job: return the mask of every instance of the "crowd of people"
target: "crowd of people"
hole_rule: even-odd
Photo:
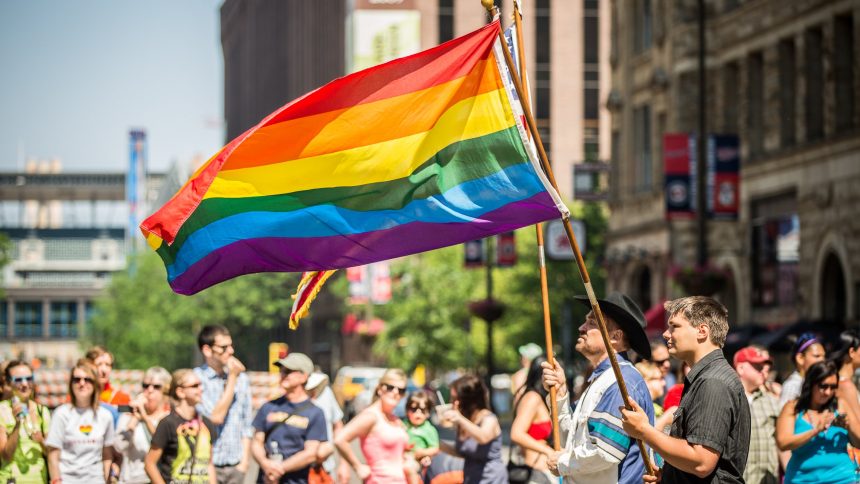
[[[574,483],[641,482],[860,483],[860,465],[853,459],[852,446],[860,445],[860,400],[853,378],[860,365],[860,335],[851,330],[841,334],[841,342],[827,355],[824,344],[813,334],[800,335],[790,353],[797,370],[779,386],[772,379],[773,361],[764,347],[748,346],[734,353],[730,364],[722,352],[729,326],[726,308],[708,297],[689,297],[667,302],[668,328],[660,341],[648,341],[643,312],[625,294],[613,293],[599,301],[612,351],[606,346],[595,313],[589,312],[579,329],[576,350],[588,361],[590,370],[580,386],[570,389],[565,369],[532,343],[520,347],[523,369],[515,375],[509,452],[503,450],[503,426],[492,410],[485,380],[469,373],[450,383],[450,404],[423,388],[407,394],[408,375],[396,367],[385,371],[376,386],[372,403],[347,422],[325,376],[307,355],[292,352],[278,362],[282,395],[253,412],[249,376],[234,352],[231,335],[222,325],[205,326],[197,337],[203,365],[174,372],[155,366],[144,371],[140,393],[133,398],[110,383],[114,357],[104,348],[94,347],[69,371],[68,402],[52,410],[36,402],[33,369],[22,360],[4,362],[0,400],[0,483],[244,483],[253,458],[259,468],[257,483],[347,483],[353,476],[370,484],[467,483]],[[613,352],[627,395],[626,402],[610,358]],[[458,461],[447,473],[433,472],[434,464]],[[453,440],[440,439],[438,426],[452,431]],[[554,429],[560,435],[559,449],[551,444]],[[395,411],[405,397],[405,419]],[[553,428],[552,408],[557,409],[558,429]]]

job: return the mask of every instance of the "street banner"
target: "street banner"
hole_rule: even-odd
[[[484,243],[482,239],[467,241],[464,244],[464,265],[468,268],[481,267],[484,263]]]
[[[667,219],[690,219],[695,217],[697,209],[697,160],[698,156],[697,139],[695,135],[686,133],[663,134],[666,214]],[[706,206],[708,218],[734,220],[738,216],[740,179],[739,172],[740,162],[739,139],[737,135],[710,134],[707,140],[706,161],[707,169]]]
[[[509,232],[497,235],[496,256],[496,265],[499,267],[510,267],[515,265],[517,261],[516,245],[514,232]]]

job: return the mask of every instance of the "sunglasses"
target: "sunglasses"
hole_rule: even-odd
[[[396,391],[399,395],[403,395],[406,391],[406,387],[400,387],[384,383],[382,385],[382,389],[386,392],[392,392]]]
[[[415,406],[416,407],[409,407],[408,410],[410,412],[420,412],[425,414],[429,413],[429,412],[428,408]]]
[[[820,383],[822,384],[817,384],[818,388],[822,390],[835,390],[839,387],[838,386],[837,384],[826,384]]]
[[[197,388],[201,387],[201,383],[199,382],[195,383],[186,385],[182,385],[182,388]]]
[[[35,380],[33,376],[24,376],[22,377],[11,377],[10,380],[13,384],[31,383]]]
[[[89,377],[72,377],[71,380],[74,383],[86,383],[91,384],[95,383],[93,379]]]
[[[163,385],[154,383],[149,383],[143,382],[142,384],[142,388],[145,389],[152,388],[156,390],[161,390],[163,387]]]

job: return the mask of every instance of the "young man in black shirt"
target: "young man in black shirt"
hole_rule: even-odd
[[[670,355],[689,364],[691,369],[684,381],[683,396],[674,416],[670,434],[666,435],[649,424],[647,417],[635,401],[631,401],[634,411],[622,409],[624,429],[631,437],[642,440],[666,461],[660,477],[643,476],[647,483],[658,479],[670,483],[742,483],[748,452],[750,433],[750,411],[743,387],[737,375],[725,358],[722,351],[728,329],[728,313],[723,305],[709,297],[693,296],[667,302],[665,308],[669,315],[668,328],[664,334]]]

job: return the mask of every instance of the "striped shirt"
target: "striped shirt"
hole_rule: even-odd
[[[768,483],[777,484],[779,480],[779,470],[778,451],[775,439],[775,429],[776,421],[780,411],[777,399],[759,389],[747,397],[750,407],[751,427],[750,442],[747,462],[744,474],[744,479],[747,484],[757,484]]]
[[[680,404],[674,415],[670,436],[686,440],[691,445],[702,445],[715,451],[720,455],[715,469],[710,475],[700,478],[676,468],[667,461],[663,468],[662,483],[743,483],[743,473],[746,465],[750,435],[750,408],[742,385],[735,371],[727,362],[721,349],[715,349],[695,364],[684,380],[684,389]]]
[[[253,438],[251,395],[250,383],[247,374],[241,373],[237,378],[233,399],[223,423],[216,426],[218,437],[213,446],[212,455],[212,461],[215,466],[231,466],[239,464],[243,457],[243,451],[242,438]],[[227,374],[221,375],[205,364],[194,369],[195,374],[200,378],[202,385],[202,396],[201,401],[196,407],[198,412],[209,419],[216,404],[223,394],[227,378]]]
[[[622,428],[620,409],[624,404],[608,358],[605,358],[595,369],[589,378],[587,386],[576,405],[588,410],[587,418],[575,423],[573,416],[569,415],[567,395],[559,399],[559,425],[566,443],[558,463],[559,473],[565,477],[565,482],[605,482],[610,478],[612,482],[627,483],[641,483],[645,468],[636,440],[630,438]],[[629,394],[647,414],[650,424],[654,424],[654,408],[647,385],[640,373],[626,359],[624,353],[617,353],[617,359]],[[607,388],[594,382],[608,370],[611,381]],[[586,423],[587,428],[579,428],[579,422]]]

